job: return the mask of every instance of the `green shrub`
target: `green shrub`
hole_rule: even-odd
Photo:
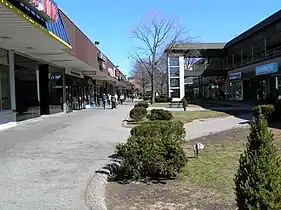
[[[136,107],[131,110],[130,113],[130,118],[131,118],[136,121],[141,121],[147,114],[147,110],[145,108],[140,106],[141,107]]]
[[[155,120],[171,120],[173,117],[172,113],[170,111],[162,109],[152,109],[151,112],[152,113],[148,115],[148,119],[152,121]]]
[[[172,178],[177,176],[182,168],[186,165],[187,158],[183,149],[182,144],[184,136],[184,131],[183,124],[179,122],[164,123],[163,127],[160,122],[155,121],[152,123],[144,123],[134,128],[132,132],[134,135],[131,136],[125,144],[119,144],[117,147],[117,153],[121,158],[121,165],[119,173],[122,174],[122,179],[132,179],[134,180],[149,177],[158,179],[161,178]],[[178,130],[174,130],[175,127],[178,127]],[[169,127],[170,124],[173,127]],[[181,133],[181,135],[177,134]]]
[[[172,98],[165,95],[161,95],[156,97],[155,96],[155,101],[156,103],[160,103],[171,102],[172,100]]]
[[[164,135],[175,140],[176,141],[180,141],[184,139],[186,133],[184,128],[184,124],[180,121],[149,121],[141,124],[131,129],[131,134],[132,136],[143,137],[151,137],[160,136]]]
[[[143,99],[145,101],[151,101],[151,96],[144,96]]]
[[[277,150],[274,144],[273,136],[271,132],[268,128],[267,122],[264,116],[261,114],[256,117],[251,125],[251,132],[248,138],[248,142],[244,154],[241,155],[239,163],[239,167],[235,177],[235,181],[236,203],[239,210],[250,209],[281,209],[281,174],[280,161]]]
[[[144,107],[146,110],[149,106],[149,104],[145,101],[141,101],[135,105],[135,109],[137,107]]]
[[[269,104],[265,105],[262,105],[256,106],[252,109],[253,115],[254,117],[258,117],[259,115],[259,111],[261,108],[261,112],[265,117],[267,119],[274,113],[275,109],[273,105]]]

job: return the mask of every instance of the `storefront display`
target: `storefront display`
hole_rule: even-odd
[[[243,100],[243,87],[242,72],[234,72],[236,73],[229,74],[228,79],[229,77],[228,88],[227,86],[228,91],[227,98],[231,100]]]

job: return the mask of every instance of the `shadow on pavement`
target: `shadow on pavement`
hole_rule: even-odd
[[[223,112],[238,118],[248,120],[252,120],[252,108],[256,105],[249,103],[237,101],[214,100],[192,100],[188,103],[199,106],[205,109],[213,111]]]

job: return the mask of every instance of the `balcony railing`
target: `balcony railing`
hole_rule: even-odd
[[[200,70],[205,67],[205,68],[216,69],[224,69],[226,68],[231,69],[240,67],[252,64],[263,60],[270,59],[276,57],[281,56],[281,46],[277,47],[266,51],[267,52],[259,52],[250,57],[244,57],[241,62],[241,58],[236,60],[235,61],[233,66],[233,62],[231,60],[227,63],[229,64],[227,66],[225,61],[223,63],[221,59],[220,62],[212,62],[211,60],[210,64],[204,65],[206,64],[201,64],[197,66],[193,66],[194,70],[200,69]]]

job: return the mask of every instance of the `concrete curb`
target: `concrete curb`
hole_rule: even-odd
[[[106,204],[105,201],[105,195],[106,187],[109,171],[105,169],[102,169],[103,172],[96,172],[94,176],[90,179],[88,185],[85,195],[85,200],[86,204],[90,210],[107,210]]]

